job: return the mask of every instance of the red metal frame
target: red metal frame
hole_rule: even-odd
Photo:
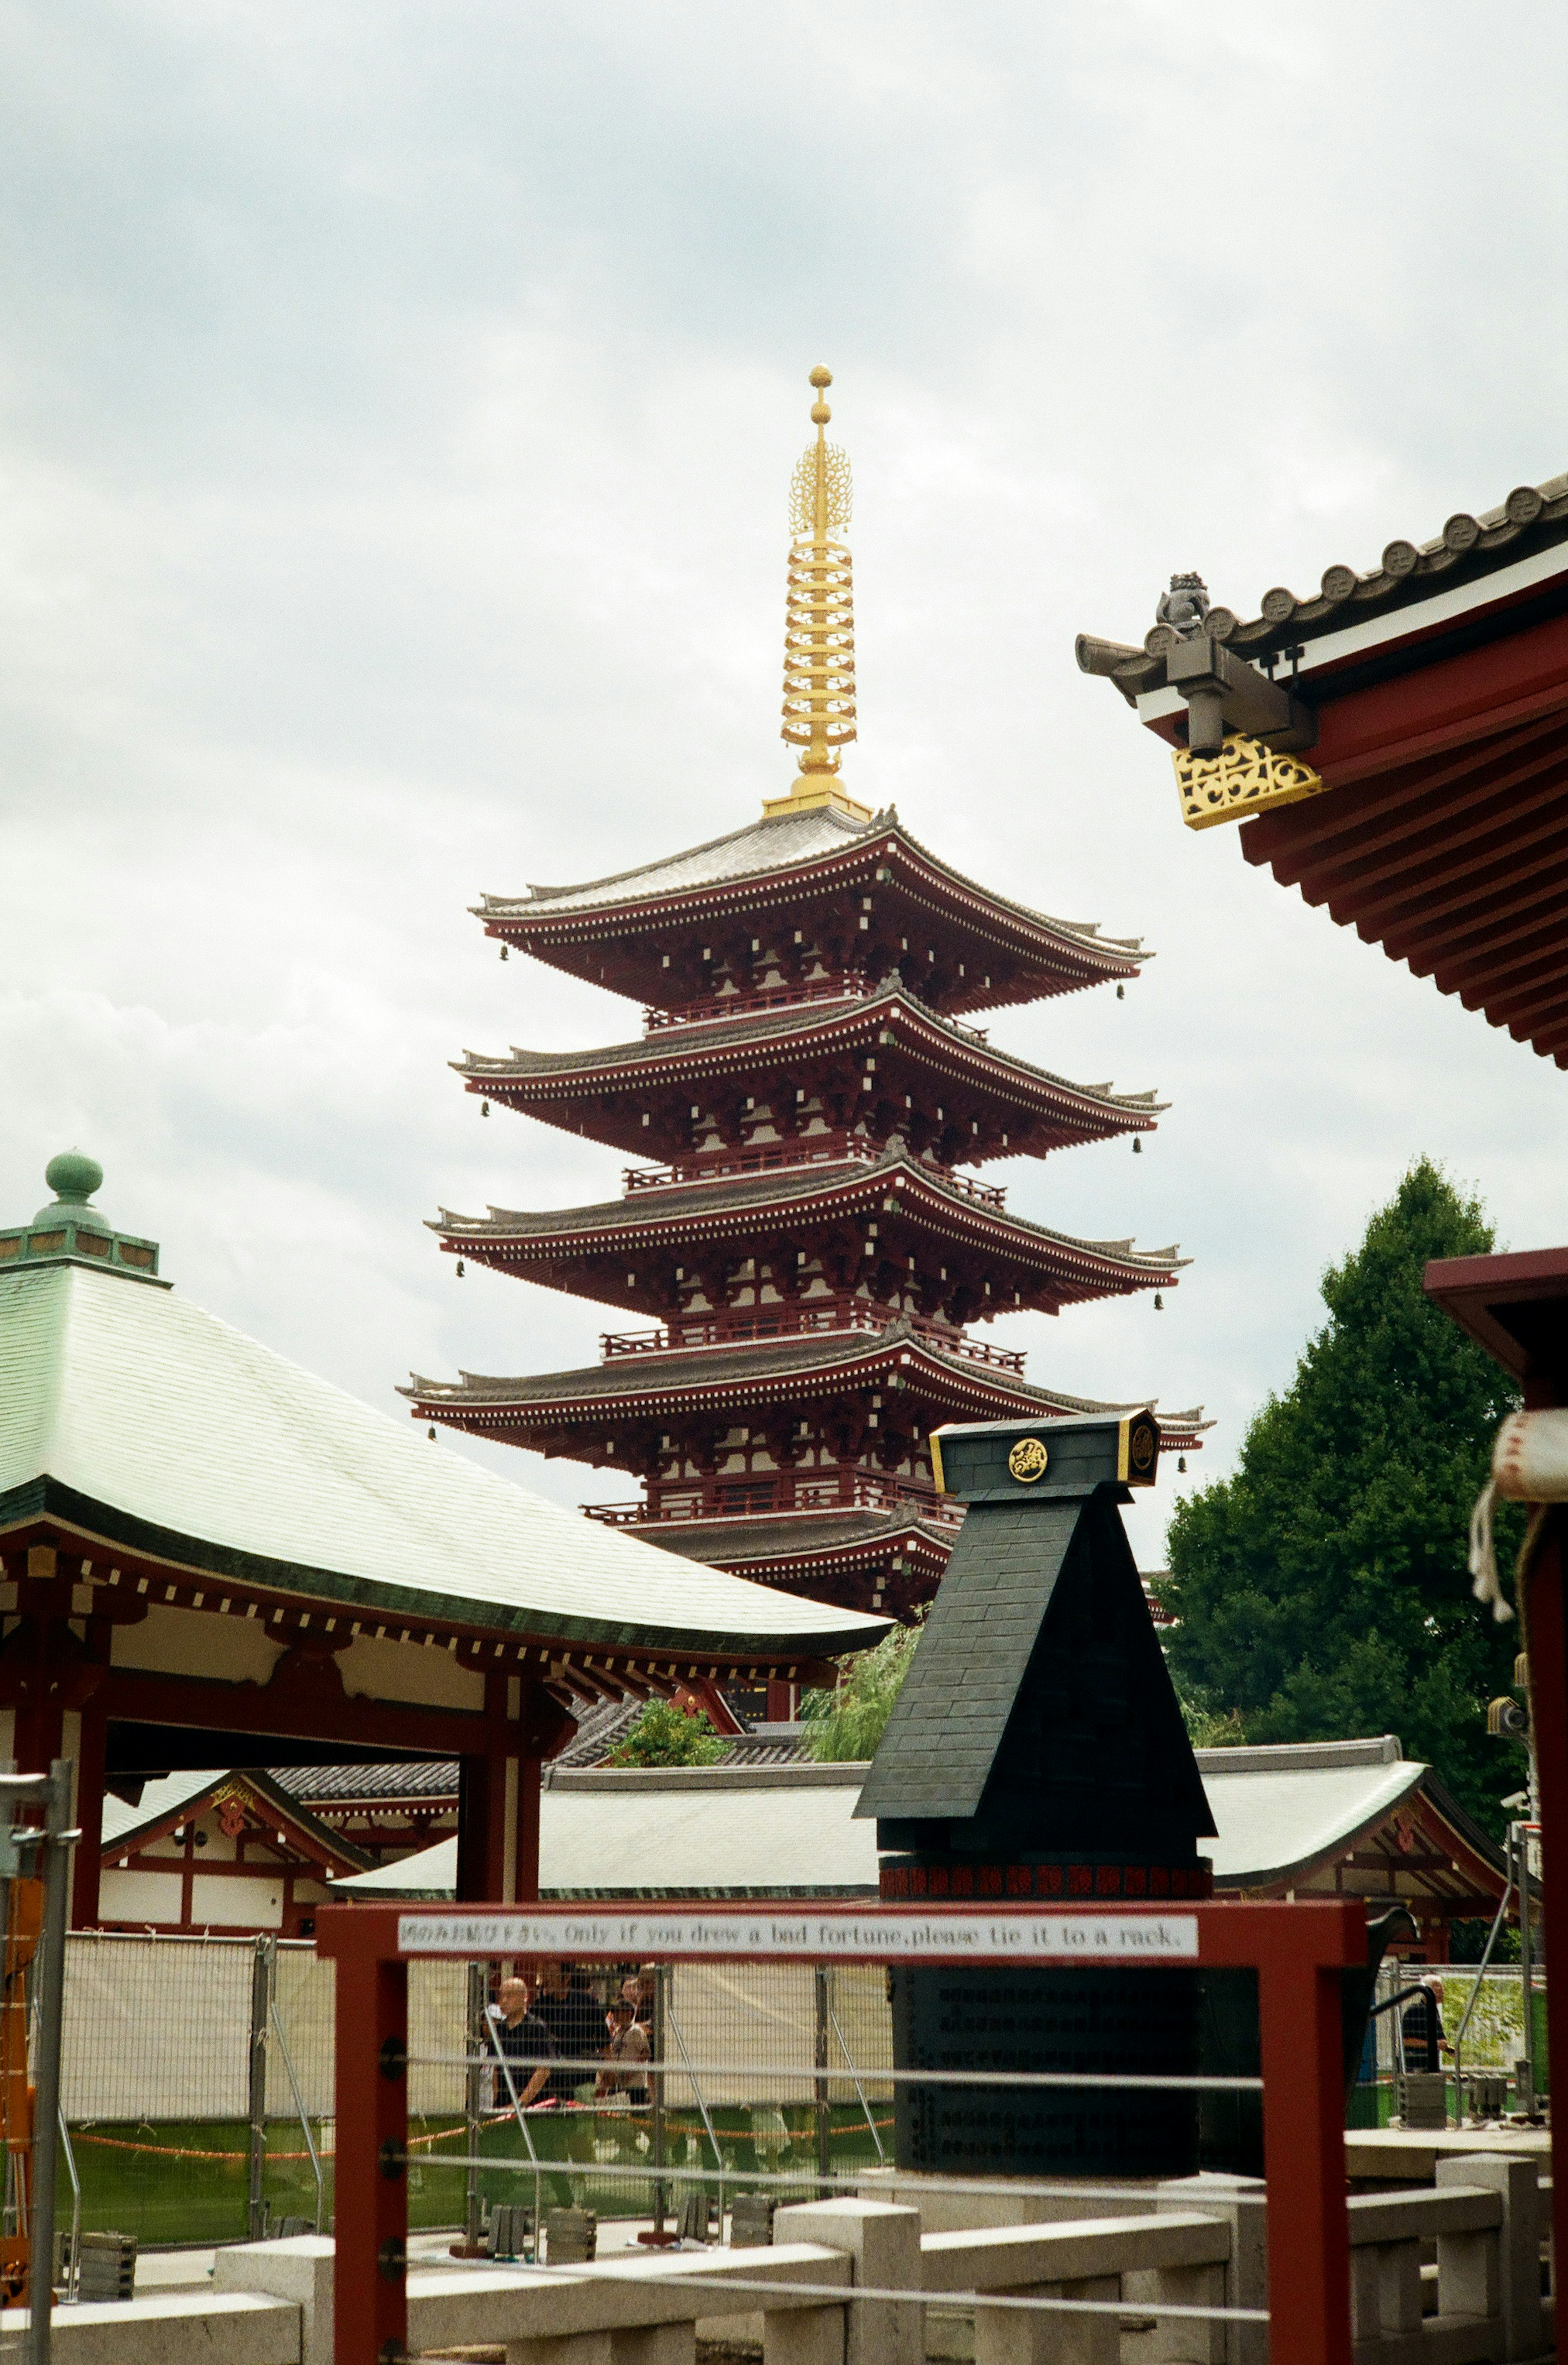
[[[1424,1291],[1520,1384],[1527,1409],[1547,1408],[1568,1402],[1568,1248],[1433,1261],[1424,1270]],[[1541,1902],[1548,1960],[1568,1961],[1568,1880],[1553,1878],[1553,1848],[1568,1828],[1568,1611],[1564,1604],[1563,1511],[1552,1511],[1529,1570],[1519,1614],[1530,1667],[1529,1700],[1540,1804],[1544,1877]],[[1568,1978],[1546,1984],[1549,2058],[1568,2063]],[[1552,2218],[1555,2256],[1568,2259],[1568,2178],[1553,2179]]]
[[[1195,1923],[1198,1967],[1256,1967],[1259,1977],[1267,2181],[1271,2365],[1350,2365],[1350,2275],[1344,2158],[1340,1972],[1365,1965],[1365,1911],[1360,1900],[1302,1903],[1205,1902],[1162,1909],[931,1908],[924,1911],[757,1905],[663,1910],[638,1904],[509,1908],[370,1906],[324,1907],[318,1917],[318,1948],[337,1964],[335,2365],[392,2365],[406,2347],[406,2175],[386,2170],[407,2144],[407,1961],[399,1924],[451,1922],[451,1945],[420,1945],[420,1958],[591,1954],[593,1922],[633,1914],[644,1927],[635,1953],[685,1959],[909,1960],[908,1949],[876,1938],[915,1933],[922,1960],[1017,1961],[1015,1951],[996,1952],[998,1924]],[[805,1918],[813,1925],[850,1924],[854,1939],[812,1957],[793,1945],[767,1943],[767,1923],[799,1926]],[[658,1924],[681,1921],[738,1932],[739,1944],[661,1945]],[[1116,1963],[1169,1967],[1185,1956],[1118,1954]],[[1086,1960],[1064,1948],[1034,1960]]]

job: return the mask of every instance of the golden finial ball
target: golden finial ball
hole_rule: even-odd
[[[810,416],[813,424],[823,426],[830,421],[832,415],[830,408],[826,403],[819,402],[812,406]]]
[[[833,383],[832,373],[823,366],[818,365],[810,372],[809,383],[816,388],[824,388]]]

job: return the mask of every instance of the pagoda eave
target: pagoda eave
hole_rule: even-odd
[[[1107,1086],[1081,1086],[988,1045],[903,995],[884,992],[824,1017],[809,1005],[753,1019],[666,1030],[633,1042],[587,1052],[537,1053],[516,1048],[507,1058],[470,1053],[452,1064],[471,1093],[632,1153],[689,1156],[694,1093],[722,1104],[756,1074],[759,1057],[785,1082],[819,1095],[836,1126],[870,1124],[875,1139],[929,1124],[944,1163],[977,1163],[1152,1130],[1164,1105],[1150,1093],[1117,1095]]]
[[[940,1353],[906,1331],[880,1337],[837,1334],[628,1359],[620,1371],[612,1364],[512,1379],[465,1374],[455,1384],[419,1379],[402,1392],[414,1406],[414,1417],[489,1434],[564,1429],[589,1424],[597,1433],[610,1420],[758,1409],[847,1395],[859,1396],[879,1385],[944,1411],[944,1417],[975,1418],[1058,1409],[1050,1395],[958,1354]]]
[[[932,932],[948,936],[941,1006],[946,1010],[993,1008],[1134,978],[1150,955],[1137,939],[1102,938],[1095,925],[1060,921],[995,895],[946,865],[908,835],[890,812],[846,835],[844,819],[790,815],[761,823],[667,862],[575,889],[532,888],[525,897],[485,896],[474,909],[489,936],[547,963],[674,1011],[681,1006],[671,948],[684,931],[714,934],[788,909],[791,917],[841,904],[884,951],[903,954]],[[690,879],[689,872],[744,861],[748,847],[757,858],[730,874]],[[994,979],[978,966],[988,947],[1009,966]],[[957,970],[957,948],[968,950],[978,972],[972,980]],[[825,846],[809,843],[812,836],[842,840]],[[859,907],[870,888],[872,913]],[[790,854],[804,834],[807,849]]]
[[[1174,1250],[1138,1251],[1128,1242],[1080,1240],[1007,1213],[989,1188],[943,1181],[907,1160],[843,1163],[830,1171],[799,1169],[757,1178],[640,1191],[601,1205],[537,1214],[494,1209],[479,1219],[445,1211],[431,1226],[446,1253],[613,1306],[656,1311],[668,1295],[674,1260],[695,1261],[722,1245],[751,1257],[772,1236],[790,1246],[831,1237],[837,1227],[877,1224],[880,1254],[901,1265],[923,1254],[925,1267],[965,1269],[991,1283],[996,1309],[1057,1312],[1061,1306],[1173,1286],[1186,1263]]]

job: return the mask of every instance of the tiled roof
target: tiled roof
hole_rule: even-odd
[[[790,1657],[837,1653],[876,1636],[882,1624],[675,1558],[544,1501],[337,1390],[170,1291],[128,1287],[115,1276],[64,1264],[0,1276],[0,1529],[45,1516],[69,1517],[80,1531],[207,1572],[352,1607],[447,1619],[509,1633],[647,1650],[759,1651]]]
[[[1132,1412],[1150,1407],[1148,1398],[1111,1405],[1045,1389],[959,1355],[946,1353],[917,1336],[902,1317],[880,1332],[823,1332],[732,1347],[665,1351],[561,1372],[512,1376],[462,1373],[456,1382],[439,1382],[417,1375],[402,1393],[421,1407],[472,1410],[595,1405],[804,1381],[847,1367],[843,1376],[854,1385],[871,1376],[894,1355],[910,1360],[910,1380],[946,1381],[1027,1413],[1036,1408],[1054,1414]],[[1184,1442],[1207,1426],[1200,1408],[1159,1417],[1162,1443]]]
[[[359,1800],[456,1799],[459,1769],[455,1761],[424,1761],[276,1768],[270,1769],[271,1778],[294,1797],[313,1805],[336,1804]]]
[[[1044,930],[1070,948],[1075,946],[1122,967],[1148,958],[1139,940],[1102,937],[1096,924],[1064,921],[998,895],[947,866],[902,829],[891,807],[861,824],[824,805],[808,812],[770,816],[697,847],[597,880],[562,887],[533,885],[521,897],[485,896],[476,911],[487,922],[527,922],[576,912],[587,914],[719,885],[760,880],[877,838],[890,839],[936,870],[962,894],[1025,925],[1031,931]]]
[[[479,908],[486,918],[527,917],[646,900],[689,888],[745,878],[792,866],[819,855],[836,852],[887,827],[890,816],[883,813],[864,824],[825,805],[805,812],[766,818],[681,853],[595,880],[563,886],[531,884],[523,897],[485,896]]]
[[[879,1333],[854,1331],[823,1332],[733,1346],[668,1351],[560,1372],[513,1376],[463,1373],[455,1384],[416,1378],[402,1393],[421,1406],[517,1407],[624,1402],[812,1378],[849,1365],[854,1384],[868,1379],[894,1355],[910,1362],[909,1381],[952,1382],[965,1390],[1028,1410],[1036,1407],[1053,1411],[1113,1409],[1058,1395],[964,1356],[945,1352],[915,1333],[901,1317]]]
[[[260,1807],[293,1821],[297,1831],[333,1858],[362,1867],[369,1861],[365,1854],[320,1821],[306,1804],[274,1775],[255,1769],[234,1771],[220,1769],[172,1774],[147,1779],[135,1804],[106,1791],[101,1817],[101,1845],[105,1855],[136,1849],[141,1839],[177,1815],[200,1815],[216,1789],[232,1784],[243,1786]]]
[[[745,1054],[759,1043],[779,1056],[798,1039],[831,1033],[876,1037],[890,1024],[927,1026],[942,1044],[972,1062],[984,1062],[1029,1085],[1042,1085],[1102,1113],[1132,1120],[1154,1115],[1164,1106],[1153,1092],[1117,1095],[1108,1084],[1081,1085],[979,1040],[972,1031],[934,1012],[902,984],[887,983],[874,995],[854,1004],[806,1005],[759,1011],[753,1016],[661,1030],[621,1044],[566,1052],[536,1051],[516,1046],[506,1058],[469,1052],[452,1065],[467,1079],[492,1082],[596,1075],[610,1070],[666,1067],[677,1074],[705,1055]]]
[[[1497,508],[1475,516],[1461,511],[1448,521],[1440,533],[1419,545],[1398,538],[1387,545],[1377,566],[1364,571],[1338,563],[1325,569],[1319,591],[1301,597],[1282,586],[1264,593],[1258,617],[1245,622],[1227,607],[1210,608],[1204,629],[1249,659],[1267,658],[1278,651],[1374,616],[1390,615],[1568,539],[1568,475],[1559,475],[1537,487],[1520,486]],[[1128,699],[1165,685],[1165,655],[1180,637],[1170,625],[1155,624],[1139,648],[1079,635],[1078,663],[1087,672],[1108,675]]]
[[[1085,1239],[1055,1231],[1022,1217],[979,1205],[905,1150],[890,1149],[875,1162],[851,1160],[752,1175],[635,1191],[620,1199],[569,1209],[532,1211],[491,1207],[485,1217],[468,1217],[445,1209],[428,1227],[458,1242],[564,1238],[604,1230],[651,1230],[708,1215],[733,1214],[740,1220],[754,1210],[804,1206],[803,1203],[857,1188],[879,1198],[896,1175],[936,1194],[940,1206],[956,1220],[1003,1227],[1021,1243],[1168,1276],[1185,1263],[1174,1248],[1140,1251],[1127,1239]]]
[[[873,1826],[853,1813],[867,1768],[786,1765],[750,1775],[750,1758],[732,1765],[684,1770],[684,1781],[654,1768],[629,1781],[574,1773],[542,1799],[542,1881],[546,1896],[588,1891],[610,1896],[662,1879],[675,1896],[709,1892],[774,1893],[787,1884],[800,1893],[834,1894],[852,1883],[873,1887],[878,1867]],[[1195,1753],[1219,1831],[1202,1851],[1214,1861],[1216,1883],[1230,1890],[1262,1887],[1323,1868],[1424,1797],[1487,1866],[1495,1896],[1504,1886],[1500,1851],[1450,1799],[1424,1764],[1403,1759],[1397,1744],[1351,1743]],[[400,1863],[341,1885],[346,1896],[451,1895],[456,1844],[450,1839]]]
[[[577,1727],[574,1739],[550,1764],[550,1779],[560,1769],[597,1765],[618,1745],[643,1715],[644,1703],[638,1701],[578,1702],[573,1707]]]

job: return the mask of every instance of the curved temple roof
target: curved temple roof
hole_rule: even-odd
[[[907,851],[974,903],[1058,938],[1063,944],[1113,961],[1117,973],[1133,970],[1148,955],[1139,939],[1102,938],[1096,923],[1070,923],[1014,902],[950,868],[904,831],[890,806],[860,824],[825,806],[801,813],[766,818],[701,846],[599,880],[560,887],[532,884],[521,897],[484,896],[475,911],[489,924],[513,919],[525,923],[566,913],[620,913],[634,906],[708,891],[758,883],[776,898],[780,869],[795,869],[851,848],[892,855]]]
[[[926,1194],[946,1235],[1000,1240],[1018,1261],[1060,1272],[1062,1302],[1144,1286],[1172,1284],[1186,1262],[1174,1247],[1138,1250],[1130,1240],[1090,1240],[1069,1236],[982,1203],[906,1152],[893,1150],[874,1160],[842,1160],[745,1176],[639,1190],[617,1200],[550,1212],[490,1208],[485,1217],[468,1217],[445,1209],[430,1226],[453,1250],[500,1265],[544,1256],[554,1243],[579,1255],[598,1243],[619,1254],[631,1243],[723,1236],[738,1227],[753,1239],[760,1218],[778,1213],[792,1226],[834,1218],[858,1197],[881,1207],[889,1190],[900,1192],[900,1212],[909,1215]]]
[[[888,1622],[794,1597],[671,1555],[564,1510],[430,1442],[162,1287],[128,1286],[116,1275],[62,1262],[0,1277],[0,1532],[48,1514],[108,1543],[297,1595],[403,1614],[475,1622],[524,1635],[657,1651],[812,1655],[843,1652],[879,1636]]]
[[[665,1352],[555,1373],[510,1376],[463,1373],[456,1382],[436,1382],[417,1375],[402,1393],[433,1418],[460,1414],[476,1426],[505,1426],[507,1415],[586,1419],[600,1407],[612,1406],[622,1415],[636,1407],[657,1410],[756,1397],[762,1405],[865,1385],[884,1368],[905,1368],[907,1384],[935,1397],[950,1392],[977,1400],[985,1417],[1018,1414],[1125,1413],[1152,1407],[1148,1398],[1116,1406],[1079,1399],[993,1370],[920,1337],[906,1319],[899,1317],[879,1333],[836,1332]],[[1205,1424],[1196,1409],[1159,1419],[1162,1442],[1189,1444]]]
[[[874,1824],[854,1813],[868,1767],[849,1762],[838,1766],[557,1772],[542,1800],[542,1885],[545,1896],[774,1894],[790,1885],[802,1894],[876,1893],[878,1863]],[[1379,1740],[1196,1751],[1218,1833],[1206,1846],[1221,1891],[1268,1889],[1297,1877],[1327,1891],[1336,1861],[1390,1825],[1392,1817],[1422,1802],[1447,1825],[1495,1894],[1503,1887],[1502,1856],[1421,1762],[1406,1758],[1393,1736]],[[451,1894],[456,1843],[450,1838],[402,1861],[335,1884],[345,1895]],[[684,1808],[680,1847],[668,1846],[672,1810]],[[1382,1900],[1372,1877],[1364,1874],[1365,1892]]]
[[[1283,586],[1264,593],[1258,617],[1245,622],[1226,607],[1210,608],[1203,629],[1271,672],[1271,659],[1295,643],[1307,643],[1370,619],[1392,619],[1457,586],[1475,581],[1568,540],[1568,475],[1560,475],[1537,487],[1518,487],[1500,506],[1477,516],[1460,511],[1447,521],[1441,532],[1420,545],[1397,538],[1387,545],[1378,565],[1363,572],[1339,563],[1325,569],[1319,591],[1300,598]],[[1166,655],[1182,638],[1170,625],[1157,624],[1147,633],[1141,648],[1079,634],[1076,646],[1081,670],[1112,678],[1129,702],[1166,683]]]
[[[650,1081],[683,1085],[700,1074],[755,1073],[756,1047],[764,1046],[774,1061],[809,1052],[858,1054],[869,1047],[890,1047],[996,1096],[1010,1094],[1033,1112],[1050,1115],[1076,1138],[1149,1128],[1165,1104],[1151,1092],[1118,1095],[1109,1084],[1081,1085],[986,1043],[975,1031],[933,1012],[904,986],[890,982],[868,998],[855,1003],[809,1005],[664,1030],[617,1045],[565,1052],[540,1052],[515,1046],[507,1058],[466,1052],[454,1066],[471,1090],[506,1098],[509,1087],[540,1115],[545,1097],[565,1098],[577,1083],[599,1092],[619,1077],[644,1091]]]

